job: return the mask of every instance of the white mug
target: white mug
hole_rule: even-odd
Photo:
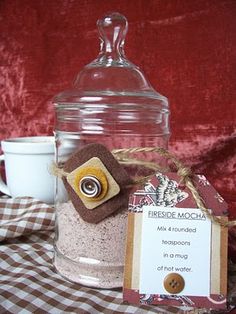
[[[2,150],[4,154],[0,156],[0,162],[5,161],[6,185],[3,181],[0,176],[0,191],[12,197],[22,197],[27,196],[36,198],[41,201],[50,204],[54,204],[54,177],[50,173],[50,166],[55,158],[55,141],[53,136],[36,136],[32,137],[24,137],[12,138],[4,140],[1,143]]]

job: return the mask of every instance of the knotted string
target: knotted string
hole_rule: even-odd
[[[151,175],[145,176],[134,181],[132,185],[140,184],[148,181],[154,175],[156,171],[167,171],[168,169],[162,167],[156,163],[129,157],[131,154],[140,153],[157,153],[161,156],[168,160],[175,166],[177,174],[180,178],[180,182],[186,186],[190,191],[195,201],[197,206],[211,221],[216,223],[223,227],[230,227],[236,225],[236,220],[226,221],[225,217],[223,218],[213,215],[208,208],[206,208],[204,201],[200,195],[194,183],[192,178],[193,174],[190,168],[186,166],[172,154],[167,150],[163,148],[157,147],[135,147],[133,148],[129,148],[115,149],[111,151],[113,155],[121,164],[128,165],[136,165],[144,167],[150,169],[154,171]],[[65,172],[63,168],[53,163],[51,170],[52,174],[60,178],[65,177],[70,173]]]

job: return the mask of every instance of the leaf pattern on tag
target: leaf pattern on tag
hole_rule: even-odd
[[[143,189],[138,190],[132,194],[129,200],[129,211],[136,212],[143,212],[143,206],[147,205],[156,206],[175,207],[176,205],[189,197],[188,193],[180,189],[177,181],[168,177],[168,176],[161,173],[157,173],[144,185]]]
[[[203,185],[204,186],[210,186],[210,184],[206,177],[203,175],[198,175],[198,180],[199,184]]]
[[[220,202],[218,203],[223,203],[224,201],[223,197],[217,192],[215,196],[215,198]]]
[[[178,203],[182,201],[188,197],[188,193],[183,191],[182,190],[178,188],[178,184],[175,180],[171,180],[168,176],[162,174],[162,173],[158,173],[155,175],[159,182],[158,186],[154,186],[153,183],[149,182],[145,185],[144,189],[147,194],[149,194],[153,201],[155,205],[159,206],[172,207],[173,207]]]

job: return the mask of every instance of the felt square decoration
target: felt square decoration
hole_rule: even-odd
[[[94,209],[108,200],[115,196],[120,192],[120,188],[112,176],[104,165],[99,158],[93,157],[70,173],[67,177],[67,181],[78,195],[83,203],[87,209]],[[80,184],[81,180],[83,182]]]
[[[132,183],[132,179],[130,178],[125,170],[114,157],[110,151],[104,146],[100,144],[88,144],[74,153],[64,165],[63,170],[69,174],[63,178],[63,180],[65,187],[72,202],[82,219],[90,223],[97,223],[119,210],[121,210],[128,207],[128,203],[129,191],[128,186]]]

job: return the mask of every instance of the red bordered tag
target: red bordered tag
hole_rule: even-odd
[[[228,230],[207,218],[203,212],[197,208],[195,201],[191,193],[186,187],[181,185],[179,177],[174,173],[164,174],[158,173],[144,186],[138,189],[130,196],[129,205],[128,225],[123,297],[125,301],[138,304],[145,304],[198,307],[203,308],[226,309],[227,285],[227,246]],[[193,182],[205,204],[212,214],[227,220],[227,204],[203,175],[194,175]]]

